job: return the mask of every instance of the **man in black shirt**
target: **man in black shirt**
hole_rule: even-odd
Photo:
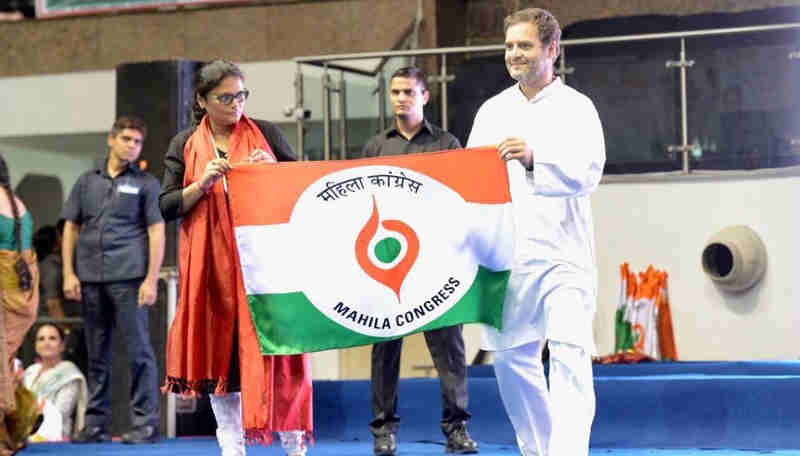
[[[429,99],[429,95],[424,78],[424,74],[420,69],[413,67],[406,67],[398,70],[393,74],[390,84],[390,95],[392,106],[395,116],[395,121],[393,126],[371,138],[363,148],[362,155],[366,157],[393,155],[455,149],[461,149],[459,141],[453,135],[430,123],[423,117],[423,108]]]
[[[158,205],[160,186],[155,177],[140,170],[136,165],[146,133],[146,126],[140,119],[121,116],[114,124],[108,137],[109,154],[93,168],[81,175],[73,187],[61,215],[66,220],[63,236],[63,285],[66,298],[81,300],[89,359],[88,382],[90,397],[85,419],[86,425],[72,440],[78,443],[106,441],[111,418],[111,343],[114,327],[118,325],[126,339],[131,377],[131,420],[133,428],[121,436],[124,443],[152,442],[158,437],[159,403],[156,360],[150,340],[148,308],[156,302],[158,276],[163,258],[165,235],[164,224]]]
[[[394,126],[371,138],[363,149],[363,156],[368,157],[457,149],[461,148],[458,139],[424,119],[423,108],[429,97],[424,74],[419,68],[406,67],[398,70],[392,75],[390,86],[390,96],[395,118]],[[443,410],[441,428],[447,439],[446,451],[450,453],[478,453],[477,443],[469,437],[466,425],[471,415],[466,411],[467,401],[465,353],[461,325],[424,332],[424,336],[440,378]],[[397,396],[402,338],[373,345],[371,363],[372,404],[374,417],[370,424],[370,428],[375,438],[374,451],[375,456],[393,456],[396,451],[396,434],[399,422],[397,411]]]

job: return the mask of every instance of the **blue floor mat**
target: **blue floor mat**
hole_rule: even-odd
[[[220,454],[215,440],[211,438],[180,438],[165,440],[155,444],[125,445],[118,443],[94,444],[82,445],[63,443],[32,444],[22,452],[20,456],[50,455],[69,456],[125,456],[216,456]],[[590,452],[590,456],[753,456],[762,455],[785,456],[800,456],[800,450],[774,450],[698,449],[689,449],[593,448]],[[372,441],[344,442],[323,440],[316,443],[308,452],[308,456],[372,456]],[[444,454],[444,442],[410,442],[400,441],[397,456],[439,456]],[[480,442],[480,456],[516,456],[520,454],[516,447]],[[277,444],[270,447],[252,446],[247,451],[248,456],[281,456],[286,455]]]
[[[719,448],[800,449],[800,373],[795,362],[781,363],[654,363],[638,366],[602,366],[595,378],[597,405],[590,445],[599,448]],[[367,423],[371,420],[370,386],[368,381],[321,381],[314,384],[315,435],[322,440],[349,441],[370,439]],[[407,379],[399,382],[398,414],[402,418],[399,438],[409,441],[435,440],[442,437],[439,428],[441,394],[438,379]],[[488,376],[468,378],[471,417],[470,432],[476,440],[501,445],[514,444],[515,437],[498,392],[496,380]]]
[[[597,411],[592,431],[591,456],[748,456],[753,455],[800,456],[800,362],[739,362],[727,363],[654,363],[631,366],[595,366],[595,387],[597,398]],[[371,417],[369,381],[316,381],[314,385],[315,444],[308,456],[372,455],[372,438],[367,427]],[[399,386],[398,412],[401,417],[398,456],[444,455],[444,439],[439,429],[441,394],[438,379],[403,379]],[[471,413],[470,433],[480,443],[482,456],[518,455],[513,431],[502,404],[492,370],[484,369],[468,380]],[[31,445],[21,455],[58,455],[69,456],[108,455],[164,456],[219,455],[219,450],[213,437],[167,439],[157,444],[128,446],[117,443],[88,445],[50,444]],[[275,444],[271,447],[249,447],[248,455],[283,456],[283,450]]]

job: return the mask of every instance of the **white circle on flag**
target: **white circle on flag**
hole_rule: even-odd
[[[478,271],[478,263],[469,247],[468,205],[459,194],[445,184],[426,175],[407,168],[371,165],[350,168],[325,175],[307,187],[295,204],[290,221],[308,264],[303,268],[310,279],[302,283],[302,290],[315,307],[333,321],[353,331],[369,336],[386,337],[408,334],[433,321],[451,309],[468,291]],[[393,258],[379,258],[376,246],[385,239],[395,239],[400,248],[391,240]],[[372,218],[375,232],[364,245],[356,242],[362,232],[369,234],[369,223]],[[403,264],[408,265],[406,275],[401,272]],[[388,280],[383,274],[390,274],[393,278]]]

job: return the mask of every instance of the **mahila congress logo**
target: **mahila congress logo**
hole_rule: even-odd
[[[306,188],[294,207],[290,224],[299,231],[304,252],[297,252],[309,260],[306,270],[296,272],[317,278],[302,283],[303,292],[316,308],[333,321],[361,334],[384,337],[407,334],[431,322],[452,308],[465,295],[476,275],[479,266],[470,249],[465,247],[469,233],[467,204],[460,195],[443,183],[426,175],[407,168],[374,165],[351,168],[327,174]]]
[[[370,277],[392,289],[400,301],[400,289],[408,273],[418,256],[420,243],[417,235],[409,225],[400,220],[380,220],[377,204],[373,195],[373,209],[369,219],[357,237],[355,248],[356,257],[360,266]],[[380,225],[390,233],[382,238],[376,237]]]

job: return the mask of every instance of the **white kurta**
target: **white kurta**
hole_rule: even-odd
[[[594,233],[589,195],[596,189],[600,181],[605,161],[605,147],[601,124],[593,103],[588,97],[565,85],[557,78],[529,101],[516,84],[486,101],[477,112],[467,146],[474,147],[498,144],[507,137],[521,137],[533,149],[535,166],[530,173],[516,159],[507,163],[515,222],[515,258],[505,303],[502,332],[486,326],[481,346],[488,350],[504,350],[539,340],[548,339],[585,347],[591,354],[594,350],[591,327],[596,305],[597,283],[594,248]]]

